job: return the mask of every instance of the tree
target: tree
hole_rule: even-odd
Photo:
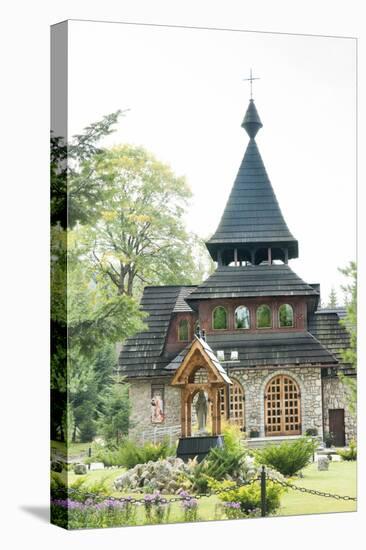
[[[102,401],[102,412],[99,424],[101,432],[106,440],[107,441],[115,441],[118,446],[122,436],[127,435],[129,426],[130,403],[129,402],[128,384],[125,382],[124,378],[119,375],[115,375],[112,379],[113,383],[109,387]]]
[[[346,317],[340,321],[350,336],[350,343],[347,349],[342,350],[342,361],[354,369],[356,375],[357,371],[357,267],[355,262],[350,262],[348,266],[344,268],[340,268],[339,271],[348,278],[349,282],[341,288],[345,294],[346,310]],[[347,376],[340,372],[340,377],[342,381],[348,389],[349,401],[350,410],[354,413],[356,409],[357,391],[357,381],[356,376]]]
[[[145,284],[188,284],[193,282],[197,274],[197,267],[191,250],[203,245],[193,236],[188,234],[184,225],[184,213],[191,192],[184,178],[175,176],[171,169],[141,147],[122,145],[96,156],[83,168],[93,174],[93,186],[104,190],[102,217],[90,232],[90,237],[93,241],[93,252],[92,257],[96,270],[113,284],[118,295],[138,295]]]
[[[86,169],[88,160],[92,159],[95,155],[102,153],[103,149],[98,145],[101,139],[114,131],[114,126],[123,112],[119,110],[115,112],[105,116],[101,120],[87,126],[81,134],[74,135],[71,141],[66,144],[63,138],[59,136],[51,135],[50,165],[51,169],[51,225],[60,224],[62,228],[68,227],[73,228],[78,221],[83,224],[92,223],[99,217],[98,209],[102,202],[102,195],[96,181],[91,178],[92,174]]]
[[[337,295],[335,290],[332,286],[327,307],[331,309],[336,308],[337,306]]]

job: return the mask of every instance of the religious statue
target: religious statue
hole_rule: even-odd
[[[198,395],[198,397],[195,405],[195,409],[197,417],[198,423],[198,433],[202,434],[206,433],[207,413],[208,409],[208,405],[206,397],[205,392],[201,390]]]

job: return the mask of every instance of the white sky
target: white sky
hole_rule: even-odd
[[[186,219],[188,227],[203,237],[209,237],[218,224],[248,142],[247,134],[240,126],[249,101],[249,84],[243,81],[251,67],[260,80],[254,82],[254,98],[263,126],[256,138],[266,168],[289,229],[299,242],[299,259],[290,261],[290,266],[308,283],[321,283],[322,300],[326,302],[332,285],[337,289],[344,279],[336,270],[356,258],[356,79],[355,41],[350,39],[296,36],[242,32],[184,29],[73,21],[70,25],[69,44],[69,135],[78,133],[87,125],[118,109],[130,109],[113,135],[103,142],[107,145],[127,142],[142,145],[171,166],[177,175],[185,175],[194,195]]]

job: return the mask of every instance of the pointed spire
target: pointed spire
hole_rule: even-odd
[[[254,103],[254,99],[250,99],[249,105],[246,112],[244,119],[241,126],[245,129],[248,134],[250,138],[254,138],[259,130],[263,125],[261,121]]]

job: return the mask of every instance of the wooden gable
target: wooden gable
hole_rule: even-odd
[[[221,386],[232,383],[230,379],[212,351],[205,341],[204,341],[196,336],[192,343],[182,362],[176,372],[170,385],[182,386],[186,386],[194,383],[192,379],[197,371],[204,369],[207,374],[207,383],[217,386]],[[201,384],[195,383],[196,386]]]

